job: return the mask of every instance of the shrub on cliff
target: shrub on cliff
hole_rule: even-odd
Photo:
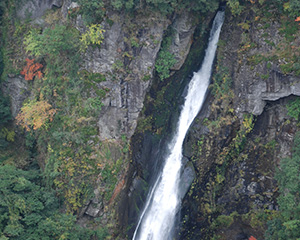
[[[300,194],[299,196],[300,188],[300,133],[298,132],[295,137],[294,142],[294,146],[292,152],[292,157],[282,159],[280,163],[280,168],[276,173],[275,177],[278,182],[280,194],[278,200],[280,215],[268,223],[268,229],[266,233],[266,240],[281,239],[298,239],[300,236]]]

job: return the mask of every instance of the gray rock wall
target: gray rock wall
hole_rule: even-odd
[[[193,159],[197,172],[197,181],[194,186],[195,191],[191,190],[183,202],[182,215],[182,231],[179,239],[200,239],[213,238],[213,234],[219,235],[219,239],[248,239],[253,236],[258,239],[264,239],[264,233],[266,229],[266,222],[258,220],[260,226],[253,224],[252,220],[266,209],[271,211],[279,209],[276,200],[279,194],[277,184],[274,178],[275,170],[282,158],[290,156],[295,132],[299,130],[297,126],[297,121],[288,116],[286,105],[293,99],[300,95],[300,77],[292,71],[286,75],[279,66],[288,61],[289,55],[284,53],[287,42],[283,33],[284,27],[277,18],[271,18],[262,23],[254,18],[258,15],[250,10],[246,10],[241,16],[233,17],[228,10],[220,38],[216,64],[216,72],[221,73],[220,69],[227,69],[228,78],[232,80],[231,88],[233,92],[233,96],[226,90],[217,97],[209,94],[206,104],[194,123],[186,140],[185,147],[185,155]],[[232,218],[232,223],[225,227],[213,225],[215,220],[218,215],[224,215],[228,219]],[[247,133],[237,134],[248,124],[244,122],[245,116],[254,115],[251,130]],[[292,45],[300,41],[297,34],[294,40],[288,44]],[[229,216],[236,213],[235,217]]]
[[[262,28],[262,24],[251,22],[249,31],[244,30],[240,27],[234,27],[232,23],[227,20],[221,35],[221,40],[224,41],[226,50],[224,54],[224,65],[230,69],[230,73],[234,82],[235,102],[235,107],[236,111],[239,116],[246,112],[256,115],[260,115],[263,111],[266,101],[274,101],[292,95],[300,96],[300,77],[293,75],[286,75],[282,73],[279,66],[285,59],[280,59],[277,61],[270,61],[264,60],[257,63],[252,63],[248,60],[260,56],[267,58],[272,56],[278,43],[285,41],[283,35],[279,33],[281,27],[279,22],[270,20],[268,28]],[[253,45],[242,52],[241,48],[248,44]],[[273,41],[272,45],[267,41]]]
[[[18,3],[19,5],[17,9],[17,16],[22,19],[27,19],[25,18],[29,17],[34,20],[39,18],[43,16],[46,10],[51,9],[54,7],[60,8],[61,6],[62,8],[63,0],[29,0],[24,3],[21,1]]]
[[[104,105],[98,120],[99,136],[101,140],[110,139],[119,139],[123,134],[129,139],[134,132],[136,127],[139,114],[143,107],[144,99],[154,76],[155,70],[155,61],[161,45],[165,30],[171,23],[175,33],[174,39],[170,51],[175,54],[177,62],[172,69],[177,71],[182,65],[189,51],[195,27],[193,21],[193,17],[186,13],[179,15],[174,19],[173,23],[165,17],[155,13],[145,16],[140,14],[133,18],[118,12],[107,12],[107,18],[101,24],[105,30],[103,43],[100,48],[89,47],[87,51],[83,56],[84,68],[91,72],[104,74],[107,81],[97,84],[99,88],[106,88],[110,90],[103,101]],[[61,8],[62,16],[67,17],[69,8],[80,7],[77,3],[67,0],[44,0],[40,1],[34,0],[30,0],[17,7],[17,17],[24,19],[29,16],[37,23],[43,23],[42,17],[46,10],[56,7]],[[87,30],[80,15],[73,22],[77,29],[82,33]],[[14,99],[17,97],[12,97],[12,106],[22,105]],[[14,116],[19,108],[13,107]],[[16,83],[17,92],[22,91],[17,88],[21,85]],[[130,42],[135,40],[136,44]]]
[[[20,76],[15,76],[11,75],[13,76],[8,76],[7,81],[4,82],[1,87],[2,88],[5,95],[10,96],[11,107],[12,117],[16,117],[20,110],[23,105],[24,100],[25,100],[29,97],[30,93],[28,82],[22,77]]]

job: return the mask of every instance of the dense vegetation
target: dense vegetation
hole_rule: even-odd
[[[81,69],[80,54],[90,45],[100,45],[103,38],[102,31],[97,24],[81,36],[78,31],[69,24],[62,25],[55,16],[55,10],[51,11],[47,25],[44,29],[28,24],[29,19],[22,23],[14,19],[14,13],[17,2],[13,1],[1,1],[1,12],[8,17],[2,23],[1,73],[1,81],[5,81],[7,73],[21,73],[30,84],[31,96],[25,101],[21,111],[16,118],[16,122],[21,128],[17,128],[12,124],[8,99],[1,94],[0,101],[1,110],[0,115],[0,143],[1,147],[0,152],[0,239],[88,239],[92,236],[102,240],[108,234],[105,227],[91,226],[94,230],[79,227],[76,223],[76,215],[83,203],[92,197],[94,184],[98,175],[102,171],[103,181],[108,183],[103,190],[104,197],[109,200],[116,180],[117,171],[112,172],[116,165],[109,161],[109,156],[103,163],[102,153],[95,150],[95,145],[100,143],[97,139],[96,119],[102,107],[101,100],[108,90],[97,87],[97,83],[104,81],[105,77],[100,74],[93,74]],[[95,159],[91,158],[91,154],[99,156]],[[18,63],[12,64],[14,57]],[[22,55],[17,55],[18,50]],[[19,133],[16,137],[15,132]]]
[[[0,166],[0,240],[11,239],[22,239],[26,240],[43,239],[88,239],[92,236],[98,236],[100,239],[106,235],[105,231],[92,231],[82,228],[75,224],[77,218],[71,215],[63,214],[59,211],[59,201],[55,195],[55,191],[43,186],[41,175],[36,165],[30,168],[25,170],[18,169],[12,165],[7,164]]]
[[[280,167],[277,171],[275,176],[278,182],[280,194],[278,201],[280,211],[276,217],[272,220],[268,222],[268,229],[266,233],[266,239],[269,240],[276,239],[280,240],[287,239],[298,239],[300,236],[300,198],[299,194],[300,188],[300,181],[299,177],[300,169],[300,133],[298,132],[295,137],[294,141],[294,145],[291,157],[282,159],[280,163]]]
[[[87,23],[102,21],[101,20],[105,16],[107,8],[108,8],[120,11],[127,11],[128,13],[136,11],[144,12],[151,11],[157,11],[165,15],[171,15],[175,13],[179,13],[185,11],[194,11],[204,13],[215,11],[218,7],[219,3],[219,0],[196,0],[198,1],[188,0],[184,1],[174,0],[167,1],[163,0],[125,0],[114,0],[110,1],[96,0],[78,0],[77,2],[81,5],[79,12],[83,15]]]

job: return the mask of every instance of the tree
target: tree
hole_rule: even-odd
[[[10,109],[9,102],[8,98],[4,97],[1,93],[0,91],[0,125],[2,125],[8,123],[11,119],[12,118],[11,115]]]
[[[32,100],[27,103],[25,103],[21,109],[21,112],[17,115],[16,120],[17,120],[17,124],[29,131],[30,131],[32,127],[34,131],[44,126],[48,127],[47,126],[46,124],[52,121],[53,117],[56,112],[48,102],[44,100],[36,101],[38,100]]]
[[[42,64],[38,63],[34,63],[34,59],[31,60],[27,58],[26,59],[27,64],[26,65],[20,73],[21,75],[25,75],[25,80],[30,81],[28,80],[33,80],[33,78],[37,75],[40,80],[43,76],[41,69],[43,66]]]
[[[280,163],[280,169],[276,173],[275,177],[278,182],[280,194],[278,201],[280,211],[278,216],[268,223],[268,229],[266,233],[266,240],[281,239],[300,239],[300,194],[299,196],[300,188],[300,133],[298,132],[295,136],[294,142],[294,146],[292,150],[292,157],[282,159]]]
[[[80,41],[81,41],[83,50],[84,50],[90,45],[96,45],[100,46],[104,38],[103,32],[104,34],[105,30],[103,30],[100,24],[91,24],[88,28],[88,30],[83,34],[82,35]]]
[[[58,201],[53,190],[47,189],[40,185],[41,181],[41,177],[38,170],[31,170],[25,171],[17,168],[11,165],[0,166],[0,239],[23,240],[46,240],[55,239],[78,240],[84,240],[91,239],[92,236],[97,236],[103,239],[107,234],[105,230],[99,230],[99,233],[95,231],[83,228],[76,224],[76,216],[63,214],[59,212],[59,206]]]

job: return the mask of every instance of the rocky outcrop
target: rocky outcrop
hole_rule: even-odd
[[[128,36],[128,30],[125,24],[125,16],[114,14],[109,18],[113,23],[112,27],[108,23],[104,23],[105,35],[101,48],[91,49],[87,52],[85,61],[88,71],[101,73],[106,76],[106,81],[99,84],[99,87],[109,88],[109,92],[103,102],[104,104],[102,113],[98,121],[99,133],[101,140],[119,138],[123,135],[130,137],[133,133],[135,129],[139,113],[142,108],[145,95],[153,76],[155,60],[160,47],[160,42],[162,41],[163,33],[167,26],[167,21],[166,19],[158,23],[150,22],[142,18],[133,23],[136,31],[132,37]],[[135,46],[131,46],[130,41],[138,41]],[[139,35],[137,39],[136,34]]]
[[[16,117],[20,110],[23,105],[24,100],[28,98],[30,94],[29,86],[27,81],[25,81],[23,77],[19,76],[10,75],[4,83],[3,81],[2,88],[5,95],[10,96],[11,108],[11,112],[13,117]]]
[[[262,23],[253,21],[246,30],[241,27],[234,27],[232,23],[227,23],[222,32],[221,39],[226,46],[226,51],[224,54],[224,61],[226,67],[231,70],[231,75],[234,80],[234,90],[237,97],[235,103],[235,108],[239,116],[246,111],[255,115],[260,115],[263,111],[266,101],[274,101],[293,94],[294,95],[300,96],[300,77],[282,73],[279,66],[285,60],[283,59],[276,61],[271,60],[272,56],[276,55],[275,50],[280,42],[285,42],[284,36],[279,33],[281,27],[279,22],[275,20],[268,22],[268,28],[264,28]],[[253,18],[252,13],[248,12],[243,18]]]
[[[194,123],[185,144],[185,156],[195,159],[194,164],[197,171],[197,181],[191,190],[183,202],[182,214],[183,218],[181,235],[179,239],[187,239],[212,238],[212,232],[215,237],[221,239],[248,239],[252,236],[258,239],[263,239],[266,228],[266,222],[256,219],[257,215],[265,210],[269,211],[278,210],[276,199],[279,195],[277,184],[274,178],[275,170],[281,158],[290,156],[295,133],[298,129],[296,122],[287,113],[286,104],[296,97],[291,95],[300,96],[300,78],[294,72],[284,73],[281,65],[286,62],[284,52],[287,41],[282,33],[284,26],[275,18],[269,19],[262,23],[256,13],[248,10],[238,17],[233,17],[228,11],[221,33],[217,58],[216,75],[214,79],[221,88],[218,96],[214,90],[208,96],[207,102]],[[218,216],[229,222],[222,226],[218,220]],[[226,89],[226,85],[221,84],[227,81],[230,87]],[[244,131],[249,126],[250,132]],[[250,122],[247,116],[252,116]],[[294,43],[300,40],[295,38]]]
[[[22,19],[26,19],[28,17],[32,19],[33,20],[35,20],[43,16],[46,11],[53,8],[58,8],[62,7],[63,1],[64,0],[28,0],[30,1],[25,1],[24,5],[20,6],[18,6],[17,11],[17,16]]]
[[[170,52],[174,54],[176,60],[177,60],[176,64],[172,67],[172,70],[179,70],[182,65],[184,62],[188,53],[189,53],[190,47],[192,43],[192,39],[195,28],[196,28],[194,16],[190,15],[186,12],[181,15],[177,17],[172,25],[172,28],[174,32],[174,39],[170,47]]]
[[[123,134],[129,139],[134,132],[139,114],[143,107],[144,98],[153,78],[155,70],[155,62],[164,34],[164,32],[171,23],[167,18],[160,15],[144,16],[139,15],[134,19],[129,19],[124,14],[114,13],[108,13],[108,19],[101,24],[105,30],[104,39],[100,48],[89,48],[84,58],[85,64],[85,68],[89,71],[106,75],[106,81],[98,84],[99,88],[105,88],[110,90],[103,101],[104,105],[98,121],[99,135],[101,140],[110,139],[119,139]],[[172,70],[178,70],[182,65],[189,51],[193,34],[195,29],[195,25],[192,21],[193,17],[186,13],[176,17],[172,26],[175,30],[174,40],[169,51],[174,52],[177,62]],[[85,31],[79,15],[76,20],[76,25],[80,31]],[[73,4],[69,1],[69,6],[64,5],[63,10],[67,9]],[[128,27],[128,21],[130,21],[130,27]]]

